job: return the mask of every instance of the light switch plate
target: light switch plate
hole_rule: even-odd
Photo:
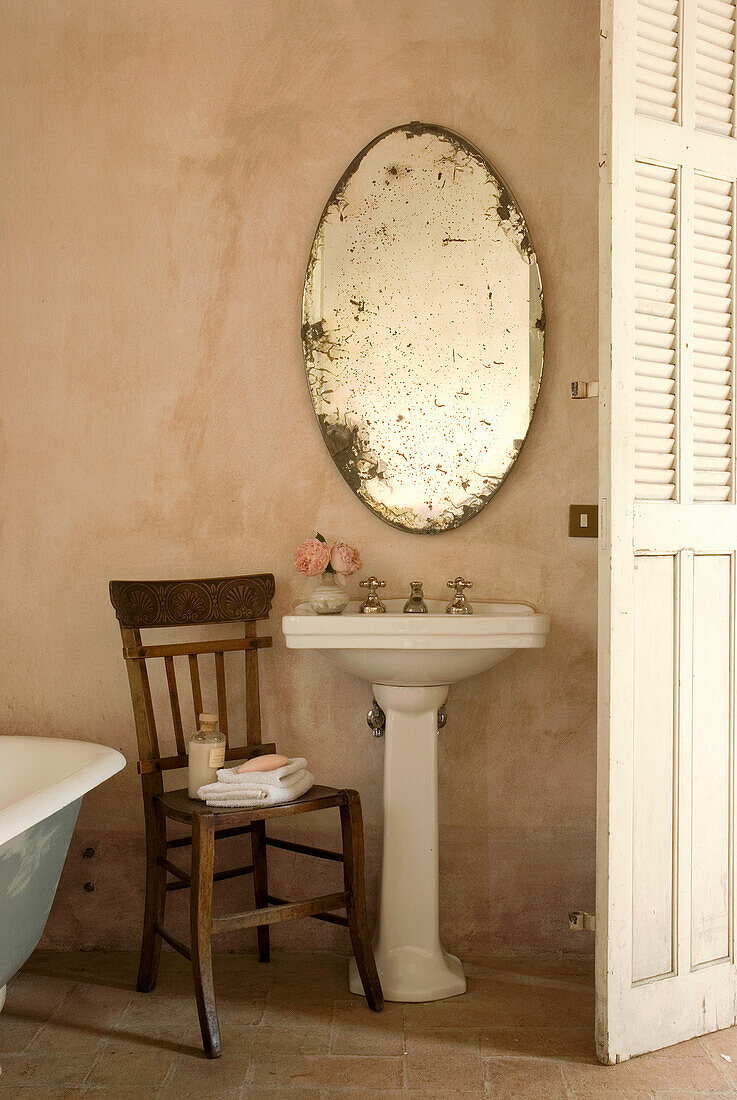
[[[570,505],[569,510],[569,537],[598,538],[598,507],[594,505]]]

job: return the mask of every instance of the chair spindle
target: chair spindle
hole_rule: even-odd
[[[189,663],[193,702],[195,717],[195,728],[199,730],[199,719],[200,715],[203,711],[202,697],[197,653],[190,653],[188,658]]]
[[[215,660],[217,698],[219,728],[226,738],[226,747],[229,747],[227,704],[225,670],[224,655],[222,651],[216,651],[214,655]]]
[[[171,706],[172,717],[177,749],[178,754],[186,754],[186,747],[184,738],[183,729],[174,662],[172,656],[165,656],[164,659]]]
[[[246,692],[245,701],[247,737],[249,744],[260,744],[262,740],[261,731],[260,699],[259,686],[258,653],[256,649],[245,650],[245,682]],[[245,638],[255,638],[257,633],[256,623],[248,620],[245,624]]]

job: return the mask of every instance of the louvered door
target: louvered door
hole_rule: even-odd
[[[613,1062],[736,1022],[735,869],[735,549],[737,545],[733,433],[735,235],[735,3],[724,0],[605,0],[602,5],[600,235],[600,379],[599,708],[597,886],[597,1048],[602,1061]]]

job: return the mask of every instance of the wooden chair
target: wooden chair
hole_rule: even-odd
[[[188,658],[195,728],[203,709],[199,657],[213,655],[219,724],[227,739],[226,760],[242,759],[276,751],[274,744],[261,744],[258,650],[272,645],[271,637],[257,637],[256,622],[269,618],[274,589],[273,574],[260,574],[216,579],[154,582],[111,581],[109,594],[120,625],[132,699],[139,752],[138,770],[142,781],[146,836],[146,891],[144,924],[137,989],[149,993],[156,985],[162,939],[191,961],[196,999],[205,1053],[213,1058],[222,1054],[212,972],[212,935],[221,932],[256,927],[260,961],[269,961],[269,925],[308,916],[348,927],[356,962],[370,1008],[379,1012],[384,1005],[367,926],[364,887],[364,852],[360,797],[357,791],[318,786],[288,805],[262,809],[214,809],[188,797],[186,788],[165,793],[162,772],[188,766],[174,658]],[[343,862],[344,890],[298,902],[268,895],[267,850],[269,846],[314,857]],[[343,851],[339,853],[266,836],[267,821],[326,808],[339,808]],[[224,654],[234,651],[245,652],[246,742],[236,746],[229,735]],[[142,645],[141,629],[182,627],[239,622],[244,624],[244,638]],[[176,755],[161,755],[147,666],[148,660],[164,659],[176,751]],[[223,916],[213,916],[213,882],[253,873],[255,909]],[[179,940],[164,925],[166,892],[189,888],[190,892],[190,947]],[[216,839],[251,834],[251,863],[214,873]],[[191,845],[191,873],[168,860],[170,850]],[[191,827],[191,835],[167,839],[168,819]]]

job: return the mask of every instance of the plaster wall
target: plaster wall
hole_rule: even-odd
[[[278,620],[305,588],[290,566],[294,545],[317,530],[359,545],[367,567],[399,595],[416,576],[436,595],[459,571],[474,580],[478,594],[532,601],[553,619],[547,649],[514,655],[490,673],[452,688],[441,743],[441,841],[443,917],[447,947],[457,950],[539,948],[591,950],[591,942],[565,928],[567,909],[594,906],[596,542],[567,538],[567,504],[596,499],[596,402],[570,402],[569,382],[590,375],[596,359],[597,5],[590,0],[248,0],[125,0],[27,0],[3,4],[2,64],[3,341],[0,350],[2,489],[0,603],[3,731],[96,739],[121,749],[130,761],[124,772],[86,798],[45,939],[50,946],[135,946],[142,908],[142,818],[133,723],[117,627],[106,593],[109,578],[199,576],[270,570],[277,576],[273,650],[261,655],[265,736],[290,754],[305,754],[321,782],[358,787],[364,799],[371,896],[376,889],[383,743],[371,738],[364,720],[371,689],[311,655],[286,652]],[[513,188],[531,230],[543,276],[548,324],[546,367],[536,416],[517,466],[486,510],[458,531],[430,537],[406,535],[383,525],[352,495],[330,460],[317,428],[305,383],[299,334],[302,279],[323,202],[352,158],[375,134],[413,118],[449,126],[481,148]],[[313,921],[275,931],[278,943],[343,944],[343,931]],[[294,896],[309,888],[303,873],[283,860],[275,881],[293,878]],[[307,835],[328,839],[333,822],[300,823]]]

